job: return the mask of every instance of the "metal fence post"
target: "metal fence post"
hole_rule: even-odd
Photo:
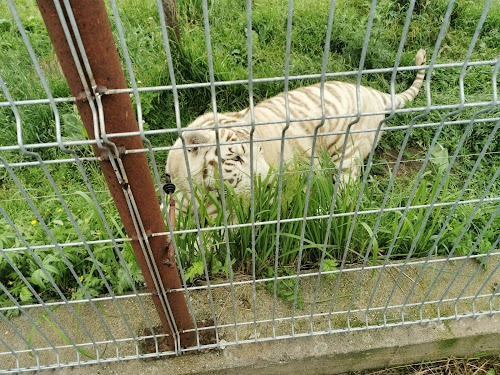
[[[164,261],[168,239],[164,236],[153,236],[143,235],[166,231],[145,153],[126,153],[125,151],[144,148],[140,135],[110,138],[120,152],[116,155],[126,177],[125,181],[120,181],[116,170],[106,156],[114,153],[107,149],[93,145],[95,153],[100,159],[100,165],[127,233],[130,238],[132,246],[159,315],[165,332],[169,334],[168,338],[169,346],[178,350],[177,343],[184,347],[191,346],[194,341],[194,332],[184,332],[193,327],[187,304],[183,292],[162,293],[162,289],[166,291],[182,287],[176,265],[167,266]],[[68,41],[54,0],[36,0],[72,94],[77,99],[76,104],[90,139],[95,139],[93,111],[88,102],[95,100],[95,96],[101,94],[102,108],[105,121],[105,133],[109,138],[113,133],[138,132],[138,127],[131,101],[127,93],[106,95],[106,89],[118,89],[127,87],[112,33],[105,6],[103,1],[65,1],[71,8],[85,52],[85,56],[76,48],[80,62],[88,63],[85,79],[92,91],[90,96],[86,92]],[[135,203],[136,211],[131,213],[126,197],[131,194]],[[138,231],[135,222],[142,222],[145,231]],[[74,46],[79,41],[69,27]],[[151,273],[149,265],[157,265],[158,273]],[[148,252],[143,251],[145,243],[151,250],[152,260]],[[67,26],[71,24],[69,15],[64,11]]]

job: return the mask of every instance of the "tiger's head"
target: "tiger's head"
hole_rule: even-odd
[[[193,183],[204,188],[209,191],[219,190],[221,179],[233,188],[239,196],[250,192],[252,174],[250,170],[251,155],[250,150],[250,134],[248,129],[244,127],[226,128],[219,128],[220,154],[216,144],[216,134],[214,129],[199,129],[190,131],[189,127],[199,127],[210,126],[214,125],[213,113],[208,113],[198,118],[185,129],[183,136],[187,150],[188,163]],[[190,189],[182,141],[180,137],[175,143],[173,149],[169,152],[166,165],[166,169],[181,192],[188,193]],[[270,167],[264,157],[263,150],[259,143],[253,141],[253,176],[260,176],[263,180],[267,177]],[[242,123],[242,118],[240,113],[218,114],[218,124]],[[186,194],[187,199],[191,199],[191,194]]]

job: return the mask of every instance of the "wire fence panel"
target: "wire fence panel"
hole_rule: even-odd
[[[165,13],[162,2],[108,1],[106,8],[127,87],[112,87],[98,75],[72,2],[53,0],[60,23],[84,89],[81,96],[71,94],[38,8],[29,2],[9,0],[0,4],[0,90],[0,253],[0,372],[7,373],[179,354],[248,343],[498,314],[500,310],[500,136],[500,108],[498,100],[500,3],[492,1],[395,2],[382,0],[365,4],[322,0],[256,1],[177,1],[177,14]],[[136,155],[146,156],[157,195],[147,196],[155,210],[161,204],[165,230],[150,230],[153,214],[139,209],[141,195],[149,181],[128,181],[122,164]],[[119,114],[137,119],[137,131],[112,130],[107,99],[127,96],[132,102],[134,113]],[[133,219],[134,233],[128,232],[99,166],[109,161],[120,191]],[[181,283],[165,288],[163,270],[172,260]],[[180,296],[190,316],[189,326],[179,323],[175,296]],[[164,262],[153,254],[156,240],[171,244]],[[176,186],[173,202],[163,188],[170,177]],[[138,147],[118,148],[134,137],[142,141]],[[81,107],[88,111],[90,128],[80,119]],[[186,345],[182,335],[194,335],[194,344]],[[137,248],[145,264],[136,260]]]

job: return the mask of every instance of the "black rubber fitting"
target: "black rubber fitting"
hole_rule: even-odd
[[[166,177],[166,182],[163,186],[163,189],[166,194],[172,194],[175,192],[176,186],[171,182],[171,178],[169,174],[167,172]]]

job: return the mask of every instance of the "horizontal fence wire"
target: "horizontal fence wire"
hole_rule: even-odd
[[[372,74],[392,72],[394,71],[401,72],[415,69],[415,67],[398,67],[396,68],[372,69],[365,69],[360,72],[363,74]],[[159,86],[137,87],[137,93],[145,92],[172,91],[173,85],[165,85]],[[17,100],[13,103],[18,106],[42,104],[48,104],[51,102],[47,99],[33,99],[29,100]],[[211,83],[203,82],[198,83],[184,84],[175,85],[175,90],[209,87]],[[215,87],[248,84],[248,80],[230,80],[228,81],[216,81],[213,83]],[[464,66],[468,67],[495,65],[498,60],[482,60],[480,61],[472,61]],[[254,83],[261,83],[280,82],[285,80],[285,76],[281,77],[256,78],[251,81]],[[344,77],[359,74],[358,70],[357,71],[344,72],[326,73],[325,77],[331,79],[339,77]],[[307,75],[292,75],[288,77],[289,80],[320,79],[322,75],[316,74],[309,74]],[[433,69],[457,68],[461,68],[465,65],[462,63],[434,64]],[[112,89],[107,91],[107,94],[134,93],[133,89],[130,88],[126,89]],[[71,102],[75,102],[75,97],[68,97],[66,98],[54,98],[54,102],[58,103]],[[10,105],[6,102],[1,102],[0,107],[6,107]]]
[[[191,4],[176,2],[182,22],[179,40],[168,26],[161,0],[136,4],[111,0],[105,3],[128,88],[109,88],[102,96],[129,96],[134,106],[138,131],[109,133],[100,96],[93,94],[97,84],[69,0],[54,1],[85,91],[97,136],[89,137],[74,107],[78,99],[70,95],[37,7],[8,0],[0,9],[7,18],[0,20],[0,29],[6,33],[0,45],[0,119],[5,125],[0,132],[0,329],[0,374],[176,355],[243,344],[493,315],[500,313],[500,166],[498,78],[500,59],[491,30],[500,28],[499,3],[489,0],[473,4],[451,0],[431,9],[413,0],[403,6],[375,0],[362,9],[328,0],[321,0],[313,11],[306,0],[277,1],[266,13],[259,2],[248,0],[235,9],[228,2]],[[137,238],[127,233],[98,165],[110,159],[119,182],[126,181],[122,159],[134,154],[146,155],[157,194],[149,198],[162,205],[166,231],[147,231],[133,191],[124,192],[156,292],[149,292],[132,248]],[[150,242],[159,237],[172,241],[181,287],[165,288]],[[241,148],[248,157],[248,192],[231,185],[234,162],[224,155]],[[165,165],[175,155],[179,156],[171,173],[178,187],[175,224],[168,218],[168,196],[163,190]],[[335,79],[353,84],[353,96],[333,112],[328,82]],[[351,142],[366,140],[370,148],[359,162],[359,174],[345,183],[342,173],[351,166]],[[422,90],[406,108],[398,108],[397,95],[423,69]],[[181,330],[168,297],[184,294],[193,327]],[[312,84],[320,88],[316,100],[301,96],[306,111],[293,112],[297,103],[296,88]],[[367,106],[369,86],[389,94],[385,107]],[[281,155],[264,177],[260,149]],[[127,137],[140,137],[142,147],[118,152],[118,144]],[[320,39],[310,46],[302,24],[307,18]],[[284,159],[290,143],[308,146],[293,160]],[[167,333],[153,302],[158,294],[163,296],[160,312],[167,317],[171,333]],[[278,94],[283,101],[267,101],[268,110],[281,115],[263,119],[261,102]],[[395,36],[381,30],[383,13],[397,24]],[[343,41],[341,26],[357,22],[358,33]],[[421,65],[409,59],[420,48],[426,48],[427,60]],[[193,346],[181,346],[181,334],[193,333]],[[336,139],[334,155],[323,156],[329,139]],[[210,114],[208,122],[186,127],[205,112]],[[195,159],[202,151],[214,158],[204,164]],[[94,155],[91,146],[106,151],[107,155]],[[213,134],[191,143],[194,134]],[[313,124],[307,132],[295,132],[304,124]],[[381,35],[390,36],[386,46],[379,43]],[[183,183],[174,172],[186,170]],[[282,55],[271,61],[278,44]],[[348,15],[357,11],[361,22]]]
[[[406,109],[396,110],[395,113],[414,112],[417,110],[433,110],[481,107],[491,107],[492,104],[497,105],[497,101],[492,102],[467,103],[462,106],[460,104],[422,107],[417,109]],[[169,129],[159,129],[140,132],[132,132],[114,133],[108,136],[111,139],[131,136],[144,135],[157,135],[174,133],[177,130]],[[417,124],[412,128],[423,128],[447,125],[462,125],[467,122],[463,120],[456,120],[437,123],[425,123]],[[67,141],[64,143],[68,146],[97,144],[96,140],[81,140],[77,141]],[[47,142],[49,143],[26,144],[25,147],[30,148],[46,148],[58,146],[56,142]],[[252,124],[250,123],[241,122],[230,125],[220,124],[219,128],[232,128],[245,127]],[[302,118],[301,117],[290,119],[290,123],[308,121],[321,120],[321,117],[310,117]],[[365,129],[353,129],[352,134],[376,132],[376,128],[369,128]],[[160,147],[153,147],[153,151],[166,151],[180,148],[173,146],[164,146]],[[380,111],[376,112],[363,112],[360,116],[368,116],[392,113],[388,111]],[[409,126],[402,125],[385,129],[383,130],[388,132],[408,129]],[[347,118],[352,117],[354,113],[350,114],[325,116],[325,119]],[[14,145],[10,146],[0,146],[0,151],[8,151],[19,150],[19,146]],[[194,127],[181,130],[187,133],[202,129],[213,129],[214,127],[207,126],[202,128],[198,127]],[[495,122],[499,120],[499,117],[479,119],[475,120],[480,123],[487,122]],[[222,145],[249,143],[248,139],[247,141],[233,141],[219,142]],[[266,122],[256,122],[255,127],[281,122],[278,120]],[[313,136],[306,134],[300,137],[298,136],[288,136],[284,139],[307,138],[313,138]],[[323,135],[340,135],[346,133],[341,131],[324,132]],[[144,153],[147,149],[136,149],[127,151],[126,153]],[[256,140],[256,142],[267,142],[275,140],[281,140],[281,138],[270,138],[263,140]],[[203,143],[202,146],[211,146],[216,145],[215,143]],[[81,160],[97,160],[89,157]],[[186,146],[190,148],[194,146]]]

